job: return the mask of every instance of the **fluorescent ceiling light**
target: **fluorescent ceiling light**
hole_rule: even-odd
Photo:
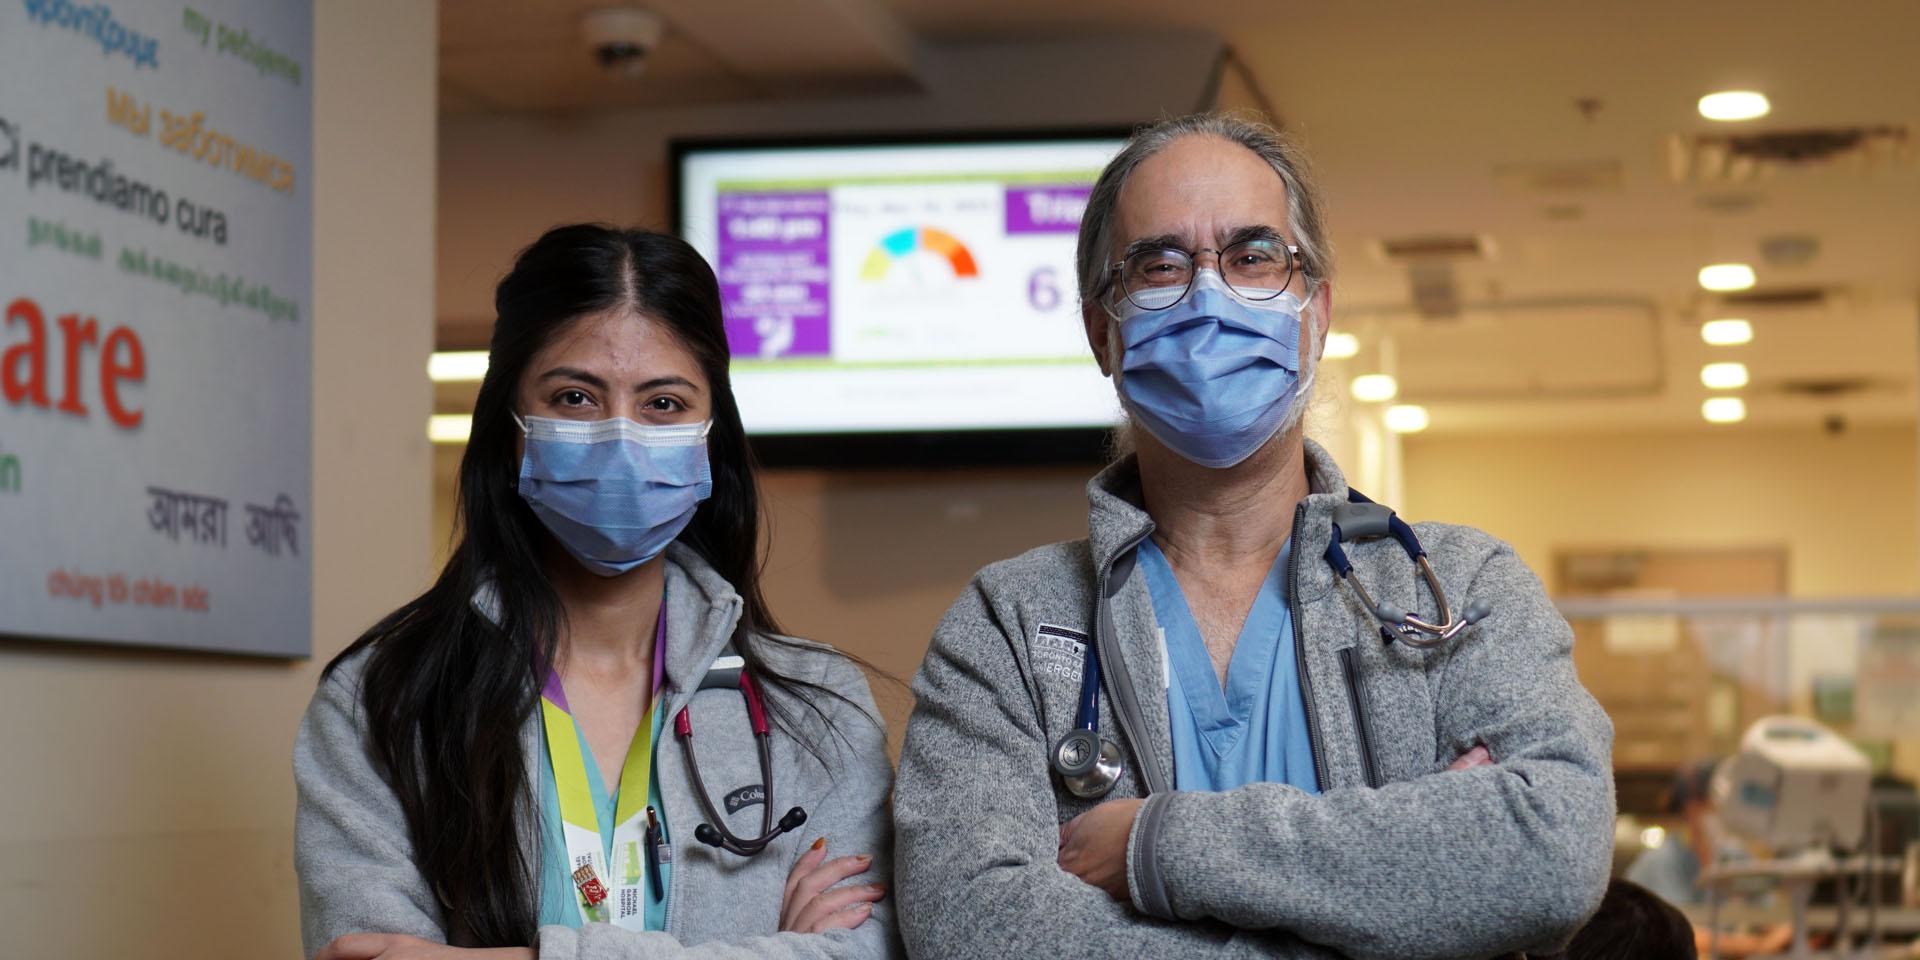
[[[1704,365],[1701,370],[1700,377],[1702,384],[1711,389],[1737,389],[1746,385],[1749,381],[1749,374],[1745,364],[1738,362],[1716,362]]]
[[[1430,417],[1426,407],[1418,405],[1402,404],[1390,406],[1384,413],[1384,422],[1388,429],[1397,433],[1414,433],[1426,429],[1430,423]]]
[[[1698,102],[1699,113],[1707,119],[1719,121],[1738,121],[1754,119],[1767,115],[1770,111],[1770,102],[1764,94],[1756,91],[1720,91],[1703,96]]]
[[[452,352],[435,352],[429,357],[428,373],[432,382],[476,382],[482,380],[488,367],[488,353],[484,351],[456,351]]]
[[[1356,356],[1360,347],[1359,338],[1352,333],[1340,332],[1330,332],[1326,337],[1323,357],[1331,359],[1344,359]]]
[[[1709,345],[1722,346],[1742,345],[1751,342],[1753,335],[1752,326],[1747,319],[1716,319],[1703,324],[1700,332],[1702,340]]]
[[[1357,400],[1364,402],[1382,402],[1392,399],[1397,393],[1397,383],[1391,375],[1383,374],[1368,374],[1354,378],[1350,387],[1352,396]]]
[[[1726,263],[1706,266],[1699,270],[1698,279],[1700,286],[1706,290],[1720,292],[1745,290],[1754,287],[1756,280],[1755,273],[1751,266],[1741,263]]]
[[[428,437],[435,444],[466,444],[471,432],[473,417],[469,414],[437,414],[430,417],[428,427]]]
[[[1733,423],[1745,420],[1747,413],[1744,402],[1739,396],[1720,396],[1707,399],[1702,405],[1701,411],[1704,419],[1711,423]]]

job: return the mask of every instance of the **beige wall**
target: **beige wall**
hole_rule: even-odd
[[[429,457],[422,426],[431,401],[421,373],[432,338],[436,22],[432,5],[327,0],[315,4],[314,304],[314,661],[292,663],[8,642],[0,646],[0,853],[0,953],[6,958],[266,958],[298,955],[298,910],[292,859],[293,788],[289,771],[293,735],[322,663],[365,625],[422,586],[428,560]]]
[[[1912,425],[1856,427],[1834,437],[1816,429],[1751,429],[1743,426],[1667,434],[1523,436],[1414,436],[1404,441],[1406,498],[1401,512],[1413,519],[1460,522],[1480,527],[1508,540],[1551,588],[1556,549],[1610,547],[1699,548],[1774,547],[1787,552],[1787,592],[1793,597],[1911,596],[1920,591],[1920,544],[1916,531],[1916,437]],[[1818,672],[1848,674],[1857,669],[1856,623],[1848,618],[1804,617],[1786,625],[1776,666],[1783,686],[1768,692],[1795,712],[1811,713],[1811,676]],[[1891,767],[1903,776],[1920,777],[1920,738],[1891,741]]]
[[[1916,437],[1911,425],[1856,427],[1835,437],[1816,429],[1756,429],[1737,425],[1730,428],[1667,433],[1492,436],[1414,435],[1403,442],[1406,493],[1400,511],[1410,518],[1477,525],[1507,540],[1545,579],[1550,576],[1555,548],[1616,546],[1729,547],[1785,545],[1789,554],[1788,593],[1798,597],[1909,595],[1920,590],[1920,544],[1916,540]]]

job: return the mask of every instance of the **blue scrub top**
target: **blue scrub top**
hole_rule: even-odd
[[[1167,698],[1174,757],[1176,790],[1225,791],[1255,782],[1285,783],[1309,793],[1319,792],[1297,666],[1286,575],[1291,543],[1284,544],[1249,612],[1230,659],[1224,690],[1184,594],[1165,556],[1150,538],[1137,548],[1156,619],[1162,630],[1168,667]]]
[[[538,925],[582,926],[578,898],[572,879],[560,812],[557,787],[544,737],[540,739],[539,771],[543,837]],[[604,855],[610,863],[618,795],[608,792],[589,744],[576,724],[576,732],[599,827]],[[665,807],[660,796],[657,757],[663,724],[663,711],[655,709],[653,715],[652,743],[656,757],[648,787],[648,803],[654,807],[661,827],[663,842],[671,842],[666,833]],[[666,899],[653,897],[651,881],[644,884],[644,918],[646,930],[664,931]],[[661,891],[670,892],[671,862],[660,863]]]

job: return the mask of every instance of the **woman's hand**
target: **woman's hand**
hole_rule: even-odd
[[[885,894],[884,886],[876,883],[828,889],[845,879],[865,872],[871,865],[872,857],[864,854],[828,860],[825,839],[821,838],[796,862],[786,882],[779,930],[806,933],[820,933],[829,929],[855,929],[871,915],[872,904]]]
[[[451,947],[407,935],[368,933],[356,933],[338,937],[320,951],[314,960],[537,960],[537,954],[532,947],[481,949],[467,949]]]

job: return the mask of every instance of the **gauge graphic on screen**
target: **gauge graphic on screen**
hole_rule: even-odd
[[[885,236],[870,251],[859,274],[862,281],[877,282],[899,273],[915,280],[934,279],[945,271],[955,278],[976,278],[979,273],[973,254],[960,240],[945,231],[929,226],[901,228]]]

